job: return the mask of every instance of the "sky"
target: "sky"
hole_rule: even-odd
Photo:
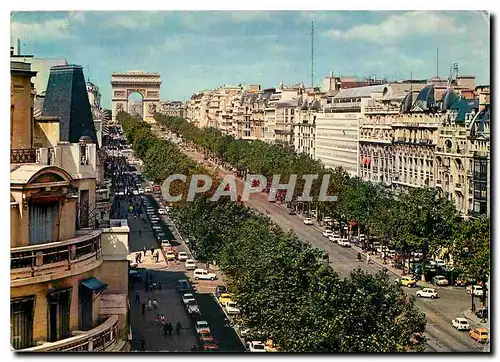
[[[103,108],[111,108],[111,73],[138,70],[161,73],[161,100],[188,100],[193,93],[206,89],[213,89],[224,84],[259,84],[265,87],[277,87],[282,80],[286,85],[301,82],[309,86],[311,80],[311,21],[314,21],[315,85],[319,86],[331,69],[335,75],[365,77],[375,75],[380,78],[395,79],[426,79],[435,75],[448,76],[451,64],[458,63],[460,75],[476,75],[476,84],[490,84],[490,31],[488,23],[480,12],[470,11],[156,11],[136,12],[114,11],[52,12],[14,12],[11,16],[11,39],[20,39],[22,53],[51,58],[66,58],[69,63],[83,66],[86,77],[101,88]],[[439,69],[436,69],[436,48],[439,48]]]

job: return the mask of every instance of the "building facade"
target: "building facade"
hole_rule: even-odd
[[[11,265],[10,269],[11,289],[11,344],[14,349],[28,351],[92,351],[119,350],[125,345],[128,329],[127,317],[128,309],[126,300],[128,293],[128,228],[126,220],[109,220],[106,227],[102,227],[93,216],[92,209],[96,202],[97,147],[92,138],[83,134],[77,143],[61,142],[56,115],[50,119],[51,127],[40,127],[27,106],[32,105],[35,93],[31,78],[36,75],[28,63],[11,62],[11,121],[14,131],[11,135],[10,202],[11,235],[10,239]],[[106,311],[100,307],[113,296],[120,296],[123,303],[115,304],[115,309]],[[53,134],[39,134],[55,128]],[[46,144],[38,144],[39,140],[46,140]],[[114,229],[107,226],[111,224],[118,226]]]

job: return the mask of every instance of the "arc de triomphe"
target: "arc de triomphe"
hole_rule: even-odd
[[[124,111],[129,112],[128,103],[128,98],[130,94],[136,92],[141,94],[143,102],[143,117],[145,121],[150,122],[154,121],[153,116],[160,104],[160,88],[161,82],[160,77],[160,73],[153,73],[138,71],[130,71],[123,73],[113,73],[111,82],[112,90],[112,120],[116,121],[116,116],[119,111]]]

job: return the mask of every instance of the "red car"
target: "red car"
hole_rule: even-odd
[[[219,347],[214,343],[213,342],[203,343],[203,350],[207,352],[216,352],[220,351]]]
[[[213,337],[211,335],[210,331],[206,329],[201,329],[198,335],[198,336],[202,344],[210,343],[213,343],[214,341]]]

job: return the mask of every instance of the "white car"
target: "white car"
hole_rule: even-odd
[[[149,215],[149,219],[152,221],[158,221],[158,223],[160,219],[159,216],[155,215]]]
[[[150,193],[151,192],[151,188],[150,187],[146,187],[145,190],[146,193]]]
[[[182,296],[182,303],[183,301],[184,305],[188,305],[186,304],[191,300],[195,301],[195,298],[193,294],[191,293],[184,293]]]
[[[187,270],[195,270],[197,266],[194,260],[192,259],[187,259],[185,262],[185,266]]]
[[[161,244],[163,248],[169,249],[173,247],[172,246],[169,242],[169,240],[161,240]]]
[[[209,273],[207,270],[203,269],[195,269],[193,273],[193,278],[196,280],[216,280],[217,278],[216,274],[212,273]]]
[[[134,188],[133,193],[134,196],[140,195],[139,194],[138,190],[135,190]]]
[[[329,240],[333,243],[338,243],[341,239],[342,238],[338,235],[331,235],[329,238]]]
[[[478,285],[473,285],[475,286],[468,286],[467,288],[467,292],[469,296],[470,296],[473,291],[474,296],[479,296],[477,297],[483,296],[483,294],[484,292],[482,287]]]
[[[328,229],[327,229],[323,231],[323,236],[329,238],[329,237],[334,235],[332,230]]]
[[[241,309],[237,308],[237,303],[233,301],[229,301],[225,306],[227,314],[230,315],[235,315],[240,314],[240,310]]]
[[[449,285],[449,281],[443,276],[441,275],[437,275],[432,279],[432,283],[439,286],[445,286]]]
[[[459,317],[458,317],[452,320],[452,326],[458,330],[470,330],[471,328],[467,320],[467,319]]]
[[[437,266],[442,268],[446,266],[446,264],[444,260],[440,259],[435,259],[435,263]]]
[[[179,252],[178,256],[178,260],[181,261],[186,261],[188,259],[188,255],[187,252]]]
[[[166,215],[167,213],[165,209],[161,208],[158,210],[158,213],[161,215]]]
[[[349,240],[344,238],[345,239],[342,239],[338,240],[338,245],[344,247],[351,247],[350,241]]]
[[[204,321],[197,321],[195,327],[197,334],[199,334],[201,330],[208,330],[210,333],[210,329],[208,323],[209,322],[202,320]]]
[[[267,352],[265,348],[265,346],[263,342],[257,341],[250,341],[252,342],[248,342],[248,348],[250,352]]]
[[[328,223],[332,221],[332,218],[328,216],[326,216],[323,220],[323,222]]]
[[[186,307],[188,314],[193,315],[191,314],[196,314],[200,315],[201,313],[198,305],[195,300],[189,300],[186,305]]]
[[[434,299],[438,297],[438,294],[436,290],[431,288],[424,288],[416,292],[416,296],[419,297],[429,298]]]
[[[140,195],[144,194],[144,189],[143,188],[139,188],[139,190],[138,191]]]
[[[305,225],[313,225],[313,223],[312,218],[305,218],[303,222]]]

